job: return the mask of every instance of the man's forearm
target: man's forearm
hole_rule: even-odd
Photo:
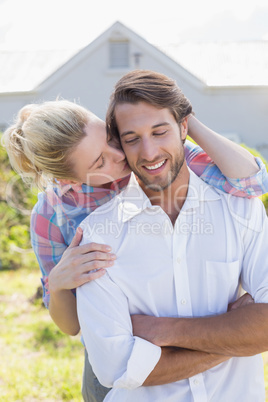
[[[159,346],[172,346],[202,351],[207,353],[220,354],[228,356],[248,356],[257,354],[268,350],[268,304],[251,304],[218,316],[195,318],[161,318],[151,317],[147,321],[145,316],[136,317],[132,317],[135,335],[142,337]],[[146,322],[147,329],[144,327]]]
[[[163,347],[161,357],[154,369],[147,378],[143,384],[144,386],[161,385],[185,379],[191,377],[207,370],[229,359],[229,357],[210,354],[203,352],[174,348]]]

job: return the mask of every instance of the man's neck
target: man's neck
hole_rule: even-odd
[[[185,161],[179,173],[179,174],[172,184],[165,189],[161,191],[154,191],[146,186],[145,184],[138,180],[141,187],[150,200],[153,205],[159,205],[166,213],[170,218],[173,224],[174,224],[186,199],[188,191],[190,173],[187,166]]]

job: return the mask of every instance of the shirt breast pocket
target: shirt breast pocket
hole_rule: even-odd
[[[216,314],[226,313],[228,306],[230,302],[234,301],[239,287],[240,266],[239,261],[229,262],[231,263],[222,262],[206,261],[206,274],[207,278],[208,300],[208,309],[209,313]]]

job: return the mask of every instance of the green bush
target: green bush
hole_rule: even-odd
[[[266,167],[266,171],[268,168],[268,163],[266,159],[256,150],[245,145],[246,144],[241,144],[241,146],[242,146],[246,149],[253,155],[260,158],[262,160]],[[260,197],[265,207],[265,208],[268,215],[268,193],[265,194]]]
[[[38,266],[31,247],[29,227],[30,223],[30,214],[33,207],[37,200],[37,189],[29,188],[12,169],[9,163],[8,157],[5,149],[1,145],[0,150],[0,236],[0,269],[15,269],[24,266]]]

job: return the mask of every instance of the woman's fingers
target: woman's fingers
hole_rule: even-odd
[[[111,251],[111,247],[107,245],[95,243],[87,243],[89,244],[85,244],[78,247],[73,250],[74,253],[81,254],[91,253],[97,251],[104,252],[102,253],[107,253]]]
[[[84,263],[96,260],[102,260],[100,261],[107,260],[114,260],[116,259],[116,255],[112,253],[107,253],[99,251],[95,251],[87,254],[83,254],[81,257],[81,263]]]
[[[66,265],[68,264],[69,267],[73,267],[77,269],[80,269],[81,272],[85,272],[86,268],[85,269],[85,265],[89,264],[90,269],[98,269],[101,267],[106,266],[110,266],[105,262],[113,261],[116,259],[116,255],[111,253],[105,253],[101,252],[97,251],[99,252],[95,252],[79,255],[70,255],[68,259],[66,259]]]
[[[89,272],[84,274],[81,278],[81,283],[78,285],[80,286],[88,282],[90,282],[95,280],[103,276],[106,272],[106,270],[104,269],[100,269],[94,272]]]
[[[74,250],[72,250],[73,253],[84,254],[98,251],[104,253],[110,252],[111,251],[111,247],[110,246],[96,243],[88,243],[78,247],[81,241],[83,236],[83,232],[82,228],[78,227],[76,230],[75,234],[68,248],[69,249],[77,248]]]
[[[97,270],[110,267],[114,265],[114,261],[112,260],[94,260],[83,264],[81,273],[89,273],[90,271]]]
[[[83,232],[82,228],[78,227],[76,230],[75,234],[69,246],[69,248],[71,248],[79,246],[79,245],[81,241],[83,236]]]
[[[107,268],[113,266],[116,255],[111,252],[111,247],[107,245],[92,243],[85,244],[81,246],[79,245],[82,239],[83,233],[82,228],[77,228],[75,235],[69,246],[65,251],[60,262],[57,265],[50,273],[50,281],[52,285],[55,281],[55,288],[62,289],[70,289],[75,288],[89,281],[95,280],[105,274]]]

